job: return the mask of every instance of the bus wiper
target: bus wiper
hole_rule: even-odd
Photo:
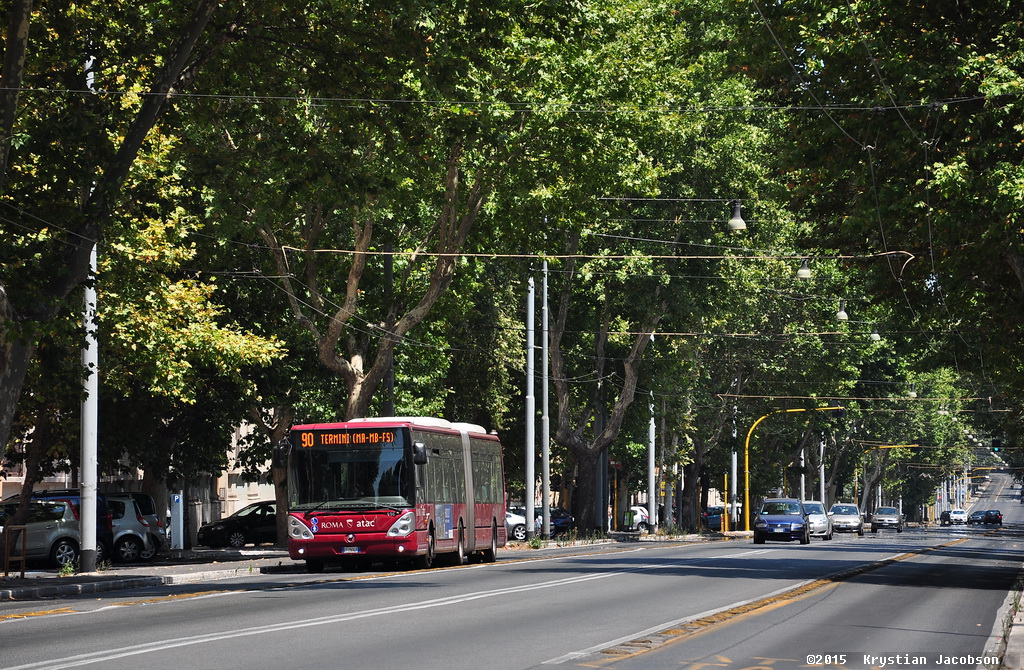
[[[307,519],[316,511],[324,507],[329,503],[338,501],[333,501],[329,499],[326,499],[321,501],[311,508],[304,511],[304,514]]]
[[[394,504],[388,503],[365,501],[353,501],[352,505],[357,505],[364,508],[381,508],[399,512],[405,512],[409,507],[400,507]]]

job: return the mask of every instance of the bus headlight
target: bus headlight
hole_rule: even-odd
[[[308,540],[313,539],[313,534],[310,529],[297,518],[293,516],[289,516],[288,521],[288,536],[295,539]]]
[[[415,529],[415,516],[414,512],[410,510],[402,514],[392,525],[387,532],[387,537],[408,537]]]

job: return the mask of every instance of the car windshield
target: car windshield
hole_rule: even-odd
[[[898,510],[896,508],[888,507],[879,508],[876,512],[877,514],[886,515],[894,515],[898,514]]]
[[[831,511],[832,514],[843,515],[858,515],[859,513],[857,507],[849,505],[838,505],[833,507]]]
[[[774,501],[764,503],[761,512],[764,515],[800,515],[800,504],[793,502],[783,502]]]
[[[825,513],[824,506],[820,503],[804,503],[805,511],[809,514],[816,514],[820,515]]]

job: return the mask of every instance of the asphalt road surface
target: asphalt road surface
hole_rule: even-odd
[[[1001,509],[1006,517],[1002,528],[965,526],[847,535],[809,545],[737,541],[600,546],[528,553],[493,564],[424,571],[265,575],[198,586],[158,587],[141,591],[31,603],[0,603],[0,669],[141,667],[148,669],[305,668],[377,669],[412,667],[424,670],[555,668],[773,668],[974,668],[995,650],[1002,630],[999,617],[1020,570],[1024,506],[1008,477],[996,475],[979,507]]]

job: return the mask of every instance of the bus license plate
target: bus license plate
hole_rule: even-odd
[[[342,547],[342,553],[361,553],[361,551],[359,547]]]

